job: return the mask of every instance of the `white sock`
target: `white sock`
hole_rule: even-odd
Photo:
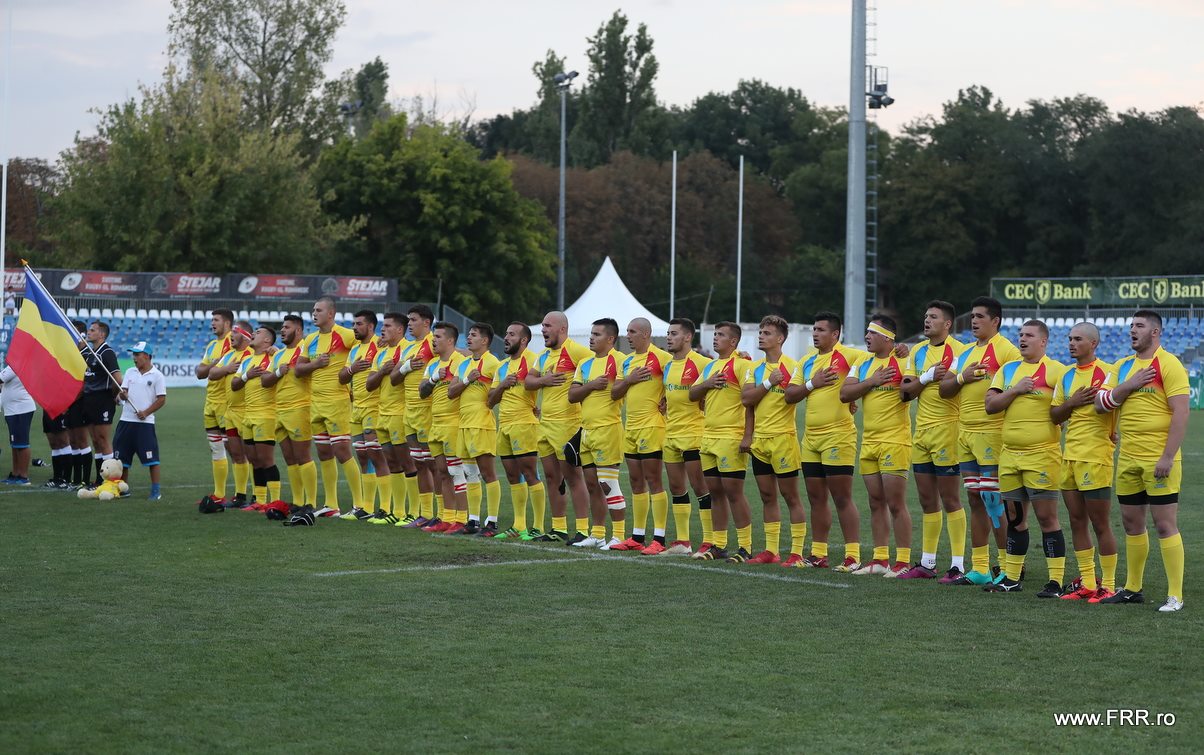
[[[958,556],[956,557],[952,557],[951,567],[964,571],[964,556]]]
[[[923,552],[920,564],[924,567],[930,569],[935,569],[936,565],[936,553]]]

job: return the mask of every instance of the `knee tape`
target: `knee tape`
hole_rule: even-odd
[[[978,490],[980,483],[980,477],[966,476],[963,481],[964,488],[969,491]]]
[[[460,459],[453,457],[448,457],[447,462],[447,469],[452,480],[457,489],[466,484],[466,472],[463,464]]]
[[[313,442],[317,445],[328,445],[331,443],[331,439],[329,435],[324,433],[313,434],[312,438]]]
[[[625,499],[620,498],[617,502],[608,502],[607,505],[608,510],[615,511],[620,511],[625,509],[627,505]]]
[[[479,466],[474,462],[464,462],[463,467],[465,478],[468,483],[478,483],[482,482],[482,479]]]
[[[226,451],[224,441],[218,435],[216,440],[213,436],[209,436],[209,445],[211,452],[211,459],[214,461],[221,461],[226,459]]]

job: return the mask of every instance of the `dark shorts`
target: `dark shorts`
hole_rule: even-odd
[[[74,429],[84,427],[88,424],[85,420],[83,409],[83,395],[81,394],[69,407],[63,416],[63,420],[67,429]]]
[[[67,421],[68,413],[67,411],[57,417],[51,418],[44,409],[42,412],[42,428],[44,433],[49,434],[64,432],[68,429]]]
[[[30,429],[34,412],[25,413],[5,416],[10,436],[10,446],[14,449],[24,449],[30,447]]]
[[[97,391],[83,393],[80,400],[83,425],[111,425],[114,420],[116,405],[113,395],[108,391]]]
[[[121,421],[117,425],[113,441],[114,454],[122,463],[124,467],[130,467],[135,456],[139,459],[143,466],[154,466],[160,463],[155,425],[148,423]]]

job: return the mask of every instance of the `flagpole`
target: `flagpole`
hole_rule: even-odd
[[[675,290],[676,256],[676,210],[677,188],[677,151],[674,149],[672,160],[672,188],[671,211],[671,259],[669,305],[669,318],[674,320],[675,312]]]
[[[741,308],[742,276],[742,249],[743,215],[744,173],[744,156],[740,154],[739,163],[738,209],[737,250],[736,293],[735,319],[736,323],[740,324]]]
[[[8,1],[5,52],[5,59],[3,91],[3,112],[0,116],[0,157],[2,163],[0,170],[0,275],[4,276],[5,283],[0,285],[0,304],[7,301],[6,250],[7,210],[9,157],[8,148],[9,104],[13,20],[12,0]]]

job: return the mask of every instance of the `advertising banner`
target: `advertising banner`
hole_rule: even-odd
[[[143,294],[141,274],[135,273],[102,272],[98,271],[72,271],[62,273],[56,285],[49,289],[53,294],[62,296],[137,297]]]
[[[19,268],[15,269],[6,269],[4,277],[4,293],[12,293],[23,294],[25,289],[26,279],[26,274],[24,268]],[[48,289],[53,289],[52,282],[54,275],[57,271],[35,271],[36,275]]]
[[[327,294],[341,300],[384,303],[395,300],[398,286],[396,279],[362,276],[323,276],[301,275],[290,276],[269,274],[237,274],[226,276],[228,296],[262,299],[311,300]]]
[[[1204,306],[1204,275],[1194,276],[1090,278],[994,278],[991,283],[992,296],[1006,306],[1058,308],[1062,307],[1077,308],[1088,306],[1112,307],[1169,306],[1175,307]]]
[[[163,297],[178,298],[200,298],[220,295],[222,291],[222,276],[205,273],[144,273],[149,279],[146,296],[153,298]]]

